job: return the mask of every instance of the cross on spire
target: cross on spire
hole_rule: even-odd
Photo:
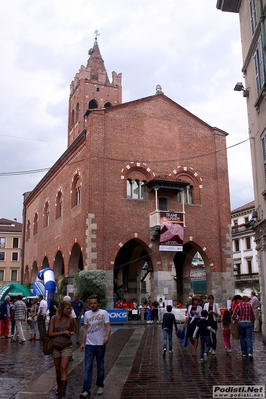
[[[97,43],[97,37],[101,35],[100,34],[98,30],[96,30],[94,31],[95,35],[95,43]]]

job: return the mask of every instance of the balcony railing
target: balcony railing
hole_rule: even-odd
[[[248,281],[253,280],[257,280],[259,278],[259,274],[257,273],[253,273],[249,274],[239,274],[235,275],[235,279],[238,280],[246,280]]]

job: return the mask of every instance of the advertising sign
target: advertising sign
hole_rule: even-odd
[[[183,218],[183,213],[171,212],[160,212],[160,240],[159,251],[183,251],[183,239],[184,235]]]
[[[109,314],[110,323],[122,323],[127,322],[127,310],[121,309],[106,309],[106,310]]]

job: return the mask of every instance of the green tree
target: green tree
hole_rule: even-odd
[[[99,296],[101,303],[101,308],[105,308],[107,303],[106,296],[106,285],[107,283],[106,272],[102,270],[83,270],[74,276],[74,291],[79,293],[81,299],[85,302],[89,296],[95,294]]]

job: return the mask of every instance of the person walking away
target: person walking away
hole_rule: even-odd
[[[62,301],[59,306],[56,315],[52,316],[49,327],[48,333],[50,337],[53,337],[53,351],[52,355],[56,372],[57,388],[56,396],[57,394],[60,399],[64,399],[66,391],[67,383],[68,371],[68,367],[70,360],[72,356],[73,346],[71,338],[75,331],[75,321],[71,315],[72,308],[69,302]]]
[[[13,313],[14,307],[14,303],[18,300],[15,298],[14,297],[13,302],[10,303],[11,311],[11,339],[14,335],[15,331],[15,326],[14,311]]]
[[[163,355],[165,355],[167,350],[167,340],[168,342],[169,354],[173,354],[172,345],[172,338],[173,324],[175,327],[175,331],[177,331],[177,325],[175,317],[171,312],[172,312],[172,307],[171,305],[167,305],[166,309],[167,311],[168,312],[163,315],[162,325],[163,335]]]
[[[22,301],[22,295],[18,295],[17,300],[14,304],[14,311],[13,309],[16,330],[14,335],[11,341],[16,342],[18,337],[19,337],[19,341],[20,345],[25,343],[25,338],[22,327],[22,322],[26,322],[27,312],[27,308],[26,304]]]
[[[159,322],[158,317],[159,304],[156,298],[154,298],[154,301],[152,303],[152,320],[155,321]]]
[[[39,296],[38,294],[39,307],[37,319],[38,327],[41,341],[42,340],[44,340],[46,336],[46,314],[48,306],[47,301],[43,299],[43,295],[41,293]]]
[[[232,315],[232,321],[238,321],[238,330],[240,338],[240,343],[241,347],[242,357],[248,356],[251,361],[253,360],[253,356],[252,333],[252,326],[255,320],[255,316],[251,304],[248,302],[244,301],[240,295],[235,295],[235,299],[237,303]]]
[[[187,315],[184,324],[185,329],[186,327],[188,339],[191,343],[192,344],[194,349],[193,351],[193,355],[196,355],[196,353],[198,345],[198,336],[197,334],[194,338],[194,331],[201,316],[202,308],[202,307],[198,305],[199,303],[199,297],[193,295],[192,299],[192,303],[188,308]]]
[[[200,319],[198,322],[193,334],[193,337],[195,340],[198,334],[200,338],[200,361],[207,360],[208,353],[210,352],[210,332],[211,332],[216,335],[216,330],[215,330],[211,327],[210,322],[208,319],[208,313],[206,310],[202,310]]]
[[[5,338],[8,339],[9,337],[9,332],[11,315],[10,298],[11,300],[10,296],[6,296],[3,303],[1,303],[0,308],[0,320],[1,334],[1,338]]]
[[[55,299],[53,294],[50,294],[49,297],[50,303],[49,308],[49,312],[50,320],[51,322],[51,318],[56,314],[58,307],[58,303]]]
[[[82,392],[79,396],[80,399],[85,399],[90,397],[90,391],[92,383],[92,374],[94,357],[96,357],[97,365],[97,379],[96,383],[98,387],[97,395],[101,395],[104,391],[104,358],[106,345],[108,342],[111,332],[111,330],[108,311],[100,309],[100,300],[97,294],[89,297],[89,305],[91,309],[85,313],[84,320],[84,325],[80,350],[83,351],[85,347],[85,368],[83,380],[83,387]]]
[[[31,299],[30,315],[31,321],[29,324],[30,326],[30,336],[29,341],[36,340],[37,326],[37,325],[38,306],[35,299]]]
[[[259,310],[260,304],[259,300],[257,297],[255,292],[253,290],[251,293],[251,298],[250,303],[252,307],[254,314],[255,318],[254,327],[254,332],[259,332],[260,330],[259,314]]]
[[[228,353],[232,352],[231,351],[231,344],[230,340],[231,330],[231,315],[229,311],[229,310],[226,309],[224,312],[222,319],[222,331],[224,342],[224,346]]]
[[[214,303],[214,297],[211,293],[207,298],[208,302],[204,304],[204,308],[208,313],[208,319],[213,330],[217,331],[218,326],[217,321],[217,317],[221,316],[219,305],[216,303]],[[215,355],[216,351],[217,342],[216,333],[211,333],[210,337],[211,341],[211,346],[210,350],[213,355]]]
[[[81,301],[78,293],[75,293],[74,295],[74,299],[71,303],[71,305],[76,315],[76,342],[78,346],[80,344],[81,334],[81,318],[83,314],[85,309],[83,301],[82,300]]]

